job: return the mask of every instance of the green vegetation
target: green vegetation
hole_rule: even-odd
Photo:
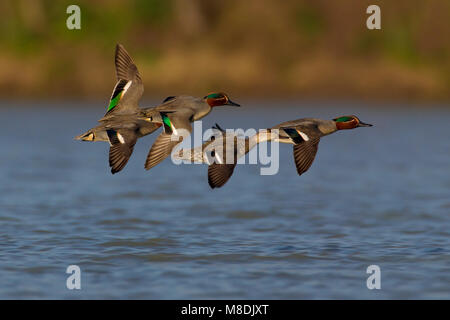
[[[302,5],[297,9],[296,22],[301,32],[310,38],[317,38],[320,34],[320,33],[324,31],[324,23],[323,18],[318,10],[311,6]]]

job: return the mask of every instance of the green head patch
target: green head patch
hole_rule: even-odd
[[[345,116],[340,117],[333,120],[336,122],[345,122],[352,121],[353,119],[353,117]]]
[[[205,99],[218,99],[223,97],[223,94],[221,93],[212,93],[208,94],[208,95],[203,98]]]

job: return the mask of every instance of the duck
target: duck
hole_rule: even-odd
[[[208,164],[208,183],[212,189],[221,187],[226,183],[233,173],[238,159],[245,155],[259,143],[270,140],[269,136],[271,132],[267,131],[265,132],[261,131],[250,137],[242,137],[232,133],[228,133],[216,123],[212,128],[213,132],[209,140],[204,143],[200,146],[189,150],[179,150],[178,153],[174,153],[174,159],[179,160],[186,160],[191,162]],[[233,140],[233,149],[230,150],[227,146],[230,140]]]
[[[115,53],[115,64],[117,81],[107,107],[106,113],[99,121],[99,125],[75,137],[76,140],[95,142],[100,141],[108,142],[110,144],[109,157],[109,164],[112,174],[119,172],[124,168],[132,154],[135,145],[138,139],[152,133],[162,126],[158,123],[148,121],[143,112],[147,112],[153,108],[141,109],[138,104],[144,91],[142,80],[137,67],[123,45],[117,43]]]
[[[208,94],[201,98],[184,95],[167,97],[162,104],[154,108],[144,111],[144,115],[147,121],[163,126],[163,131],[156,139],[150,149],[145,162],[145,169],[149,170],[161,162],[170,155],[175,146],[183,141],[183,138],[187,135],[181,135],[180,133],[190,134],[192,131],[191,123],[200,119],[208,115],[214,107],[223,106],[229,106],[240,107],[240,104],[232,101],[226,93],[220,92],[214,92]]]
[[[246,154],[259,143],[266,141],[272,141],[289,144],[293,144],[293,155],[298,175],[304,174],[311,166],[318,150],[318,145],[321,138],[341,130],[354,129],[360,127],[370,127],[374,125],[365,123],[354,115],[336,117],[332,120],[327,120],[312,118],[303,118],[284,122],[276,125],[268,129],[262,130],[250,137],[240,137],[232,133],[227,133],[216,123],[215,128],[215,134],[207,141],[200,146],[189,150],[179,150],[179,152],[174,154],[174,159],[208,164],[208,181],[209,185],[212,189],[221,187],[229,180],[233,173],[238,159]],[[234,150],[227,150],[227,139],[234,139]]]

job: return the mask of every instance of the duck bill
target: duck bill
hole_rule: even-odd
[[[366,123],[363,122],[359,122],[358,127],[371,127],[374,125]]]
[[[234,102],[230,100],[227,100],[229,101],[225,104],[231,106],[240,107],[240,104]]]

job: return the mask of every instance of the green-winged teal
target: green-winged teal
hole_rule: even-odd
[[[172,96],[165,99],[162,104],[154,108],[144,111],[145,116],[147,120],[164,126],[164,131],[157,137],[148,154],[145,165],[145,169],[149,170],[158,164],[171,154],[174,147],[183,140],[181,135],[177,141],[172,141],[172,134],[178,135],[178,130],[183,129],[190,133],[192,130],[191,123],[204,117],[211,112],[213,107],[226,105],[231,106],[240,106],[238,103],[232,102],[225,93],[211,93],[202,98],[198,98],[189,96]]]
[[[174,155],[176,159],[183,160],[189,160],[209,164],[208,171],[208,181],[211,188],[221,187],[226,183],[233,173],[237,160],[248,152],[259,143],[266,141],[277,141],[283,143],[294,144],[293,149],[294,159],[298,174],[301,175],[309,169],[316,155],[320,138],[340,130],[347,129],[353,129],[359,127],[368,127],[373,125],[361,122],[355,115],[343,116],[330,120],[307,118],[284,122],[264,131],[264,130],[248,138],[237,137],[233,134],[223,135],[206,142],[201,146],[188,150],[180,150],[179,153]],[[234,150],[231,151],[226,149],[226,139],[234,138]],[[278,136],[273,136],[273,129],[278,129]],[[216,128],[224,132],[216,123]],[[216,152],[218,149],[222,151],[222,155]],[[227,157],[234,159],[231,161],[226,161]],[[207,156],[211,155],[212,159]]]
[[[133,151],[134,146],[138,138],[140,138],[153,132],[162,125],[147,121],[143,114],[143,109],[139,108],[138,103],[144,91],[143,84],[138,69],[129,55],[123,46],[118,43],[115,53],[115,61],[116,73],[118,81],[114,88],[105,116],[99,120],[101,124],[74,138],[78,140],[89,141],[105,141],[110,143],[109,160],[110,167],[113,174],[122,170],[128,161]]]

